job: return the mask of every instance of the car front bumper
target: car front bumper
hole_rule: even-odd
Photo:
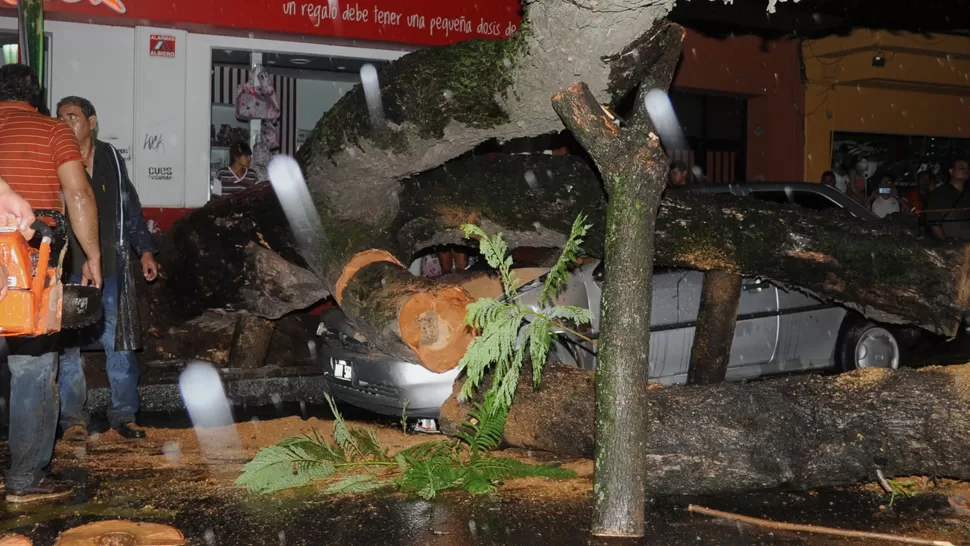
[[[434,373],[421,366],[383,354],[358,351],[334,340],[324,340],[317,352],[317,360],[322,369],[331,392],[335,398],[343,402],[381,414],[400,417],[404,412],[408,418],[438,418],[441,407],[452,393],[454,383],[459,374],[458,369],[442,373]]]

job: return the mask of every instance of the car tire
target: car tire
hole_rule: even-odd
[[[843,323],[836,350],[836,363],[839,370],[844,372],[864,368],[898,369],[902,358],[902,353],[897,333],[887,326],[869,321],[861,317],[849,315]]]

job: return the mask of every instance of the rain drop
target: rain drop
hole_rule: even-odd
[[[205,530],[204,535],[204,539],[207,545],[208,546],[214,546],[216,542],[215,541],[215,535],[214,531],[210,528]]]
[[[443,95],[446,101],[451,102],[454,98],[454,93],[447,89],[443,91]]]
[[[171,440],[164,443],[162,447],[162,453],[170,464],[174,465],[178,465],[181,459],[181,454],[180,445],[178,441]]]
[[[650,118],[657,130],[662,141],[667,148],[678,150],[686,148],[681,128],[669,97],[663,89],[651,89],[645,97],[645,107]]]
[[[376,67],[369,63],[361,67],[360,71],[361,83],[364,90],[366,100],[372,124],[376,125],[383,124],[384,117],[383,112],[378,75]]]
[[[530,170],[526,172],[524,176],[527,183],[532,190],[538,188],[538,183],[537,178],[533,171]]]

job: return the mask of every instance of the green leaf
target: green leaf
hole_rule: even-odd
[[[518,478],[535,477],[541,477],[555,479],[568,479],[576,477],[576,473],[568,469],[539,465],[533,465],[512,459],[487,455],[472,461],[472,466],[481,473],[488,480],[492,482]]]
[[[390,486],[393,483],[385,480],[380,480],[370,475],[351,475],[329,486],[324,492],[328,494],[346,494],[363,493]]]
[[[576,261],[582,239],[587,233],[591,226],[585,224],[586,216],[581,214],[575,220],[568,239],[559,257],[547,275],[539,300],[540,305],[551,305],[552,301],[558,294],[562,286],[568,279],[568,268]]]
[[[315,479],[332,476],[336,469],[333,461],[316,459],[311,456],[295,441],[291,440],[283,444],[272,445],[259,451],[254,459],[245,465],[242,473],[236,480],[236,485],[245,486],[252,492],[267,493],[306,485]]]

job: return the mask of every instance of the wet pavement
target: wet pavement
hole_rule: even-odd
[[[887,496],[856,489],[792,493],[782,492],[715,498],[658,500],[648,504],[648,536],[641,540],[596,540],[589,536],[591,506],[588,486],[556,489],[508,484],[496,494],[477,497],[462,493],[448,493],[429,501],[385,493],[339,498],[327,497],[312,489],[267,496],[250,494],[231,484],[244,460],[207,460],[198,464],[165,464],[160,452],[161,442],[139,444],[111,438],[109,433],[82,453],[60,444],[54,470],[81,485],[69,505],[40,506],[21,510],[4,507],[0,532],[18,532],[31,537],[37,545],[53,544],[58,532],[101,519],[128,519],[169,524],[181,530],[193,545],[456,545],[557,545],[644,544],[795,545],[874,544],[878,542],[771,531],[686,513],[688,503],[776,520],[891,533],[970,544],[970,520],[960,520],[949,507],[945,494],[929,493],[897,501],[889,510]],[[283,405],[279,407],[236,409],[235,416],[245,427],[258,421],[266,428],[285,421],[271,418],[294,411],[300,416],[328,418],[326,410],[317,406]],[[192,435],[187,417],[179,414],[145,415],[144,423],[155,427],[149,435]],[[0,444],[0,464],[7,465],[6,446]]]

